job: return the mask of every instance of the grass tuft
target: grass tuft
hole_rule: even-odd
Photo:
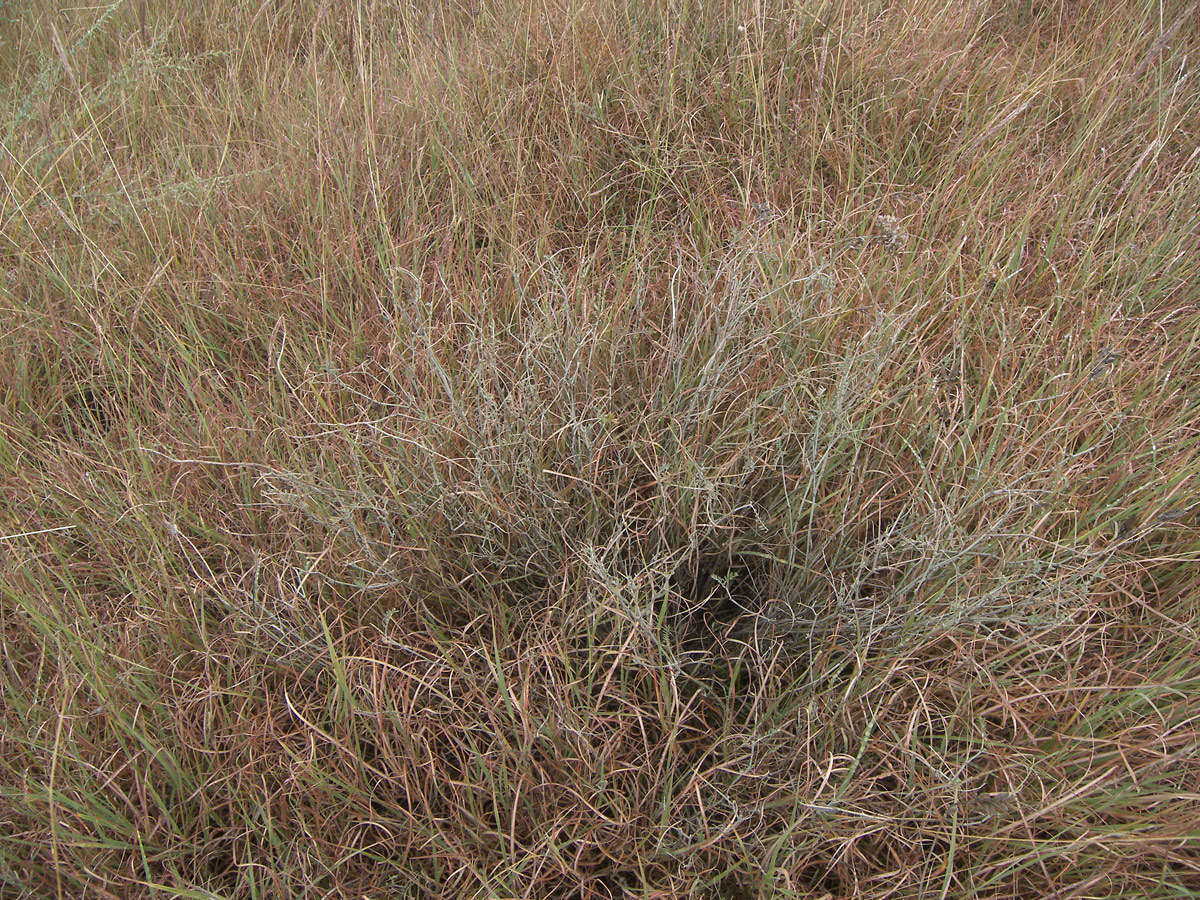
[[[1195,2],[718,3],[605,0],[387,5],[304,0],[189,8],[143,0],[92,7],[0,3],[0,513],[0,897],[535,897],[543,900],[1193,896],[1200,892],[1200,520],[1200,257]]]

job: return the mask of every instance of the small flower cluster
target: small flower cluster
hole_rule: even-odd
[[[889,215],[880,215],[876,221],[880,232],[880,239],[886,248],[899,251],[908,242],[909,233],[897,217]]]

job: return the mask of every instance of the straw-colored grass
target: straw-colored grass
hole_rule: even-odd
[[[1182,898],[1200,895],[1200,13],[1192,0],[812,0],[459,0],[430,4],[298,0],[220,4],[133,0],[103,6],[0,2],[0,897],[359,898]]]

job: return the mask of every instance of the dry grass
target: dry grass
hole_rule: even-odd
[[[399,5],[306,0],[187,6],[146,0],[95,7],[0,3],[0,641],[0,897],[880,898],[1194,896],[1200,892],[1200,303],[1200,102],[1195,2],[706,2],[518,0]]]

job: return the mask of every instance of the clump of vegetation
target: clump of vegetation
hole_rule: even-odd
[[[75,9],[37,2],[0,5],[0,288],[5,326],[0,335],[0,896],[27,897],[867,898],[1191,896],[1200,891],[1200,527],[1200,100],[1195,2],[579,2],[169,4],[144,0]]]

